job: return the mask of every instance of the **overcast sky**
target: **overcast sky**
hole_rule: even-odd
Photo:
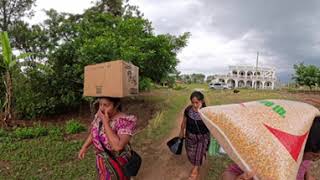
[[[270,0],[266,1],[260,0],[147,0],[131,0],[131,4],[138,5],[147,18],[152,21],[156,33],[168,33],[178,35],[184,32],[190,32],[192,35],[188,42],[188,46],[181,51],[178,57],[180,61],[178,69],[184,73],[205,73],[206,75],[224,73],[228,70],[228,66],[242,64],[255,65],[257,51],[260,51],[259,64],[264,66],[275,67],[279,78],[283,81],[289,81],[293,72],[293,65],[300,62],[320,66],[320,1],[314,0],[303,1],[299,0]],[[45,17],[41,11],[43,9],[53,8],[61,12],[81,13],[86,8],[91,7],[91,0],[37,0],[36,17],[31,21],[36,22],[40,21]]]

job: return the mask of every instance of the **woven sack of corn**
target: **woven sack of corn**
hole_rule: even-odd
[[[296,179],[299,166],[302,160],[305,144],[313,121],[316,116],[320,115],[319,110],[313,106],[305,103],[285,100],[271,100],[273,99],[236,104],[213,106],[207,107],[199,110],[204,122],[210,131],[212,135],[219,143],[232,160],[239,165],[240,168],[245,171],[253,171],[257,174],[255,179],[292,180]]]

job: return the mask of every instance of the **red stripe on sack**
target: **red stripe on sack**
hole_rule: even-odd
[[[297,161],[303,145],[308,135],[309,131],[304,134],[299,136],[293,135],[277,129],[271,127],[265,124],[264,124],[267,129],[276,137],[287,150],[295,161]]]

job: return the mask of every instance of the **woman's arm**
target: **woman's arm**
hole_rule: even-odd
[[[179,136],[181,138],[183,138],[185,136],[186,122],[187,120],[185,116],[184,116],[182,120],[180,133]]]
[[[104,123],[104,125],[105,133],[108,138],[110,144],[113,150],[118,152],[119,151],[123,150],[126,145],[128,144],[131,138],[131,136],[129,135],[118,135],[115,133],[113,131],[109,124],[110,123]]]
[[[92,136],[90,132],[89,134],[83,146],[83,147],[88,148],[92,145]]]
[[[92,144],[92,138],[91,134],[89,134],[79,153],[78,156],[79,159],[83,159],[88,149]]]

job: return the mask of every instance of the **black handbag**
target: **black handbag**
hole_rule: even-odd
[[[123,166],[118,165],[121,167],[122,167],[123,172],[125,176],[129,177],[134,176],[136,176],[141,166],[142,160],[141,156],[136,152],[132,150],[130,144],[128,144],[130,154],[131,154],[128,159],[128,162]],[[99,141],[102,147],[109,157],[110,158],[111,158],[116,162],[119,164],[116,158],[112,152],[108,150],[100,140],[99,138]],[[100,120],[99,125],[99,132],[101,131],[102,123]]]
[[[142,160],[139,154],[136,152],[132,150],[131,151],[131,157],[128,162],[124,165],[123,169],[125,176],[130,176],[128,177],[135,176],[137,175],[141,165]]]
[[[177,154],[175,155],[180,155],[182,152],[183,142],[184,138],[176,137],[172,139],[167,142],[167,145],[172,153]]]

